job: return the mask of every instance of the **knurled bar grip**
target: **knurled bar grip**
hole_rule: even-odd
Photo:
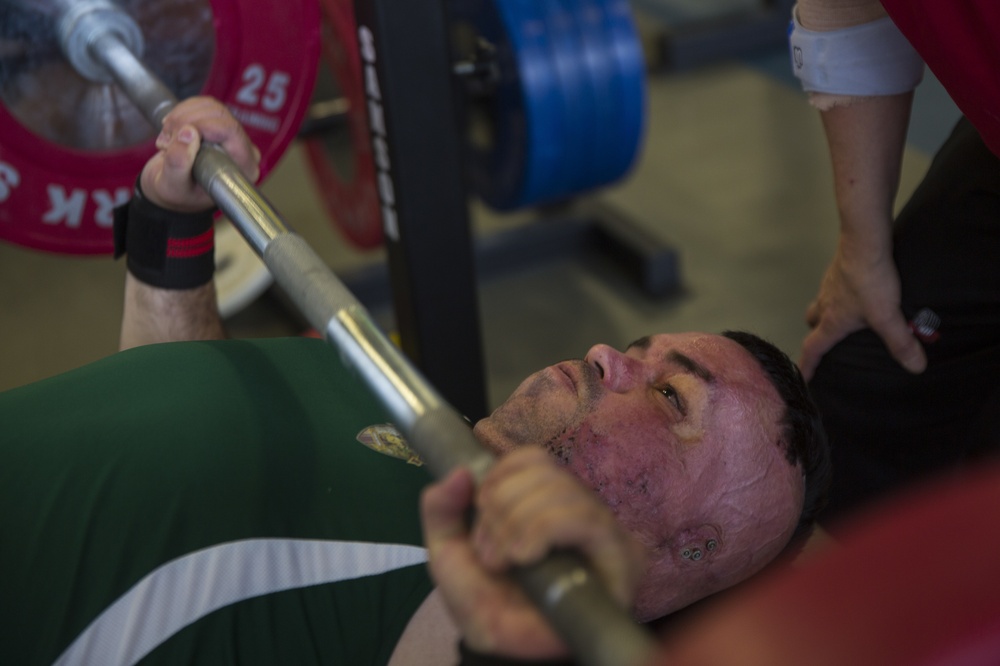
[[[468,466],[480,480],[495,458],[478,444],[466,422],[430,385],[373,322],[369,314],[303,239],[293,231],[219,146],[205,144],[195,159],[194,176],[263,260],[279,284],[316,329],[338,350],[343,364],[358,373],[438,479],[457,466]],[[514,576],[573,650],[580,662],[589,666],[638,666],[646,661],[654,647],[653,637],[621,610],[578,554],[565,552],[554,554],[538,565],[519,569]],[[101,11],[92,15],[88,51],[104,67],[156,128],[178,100],[139,60],[114,30],[100,31]]]

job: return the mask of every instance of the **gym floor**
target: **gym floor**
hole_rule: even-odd
[[[619,346],[649,332],[744,328],[765,336],[794,356],[806,329],[802,316],[835,246],[837,226],[826,147],[818,116],[790,78],[784,49],[779,48],[682,72],[652,71],[649,77],[649,120],[643,155],[627,180],[594,196],[614,206],[679,252],[682,287],[676,294],[656,299],[646,296],[610,266],[593,258],[567,257],[479,281],[480,310],[490,403],[497,404],[531,371],[571,356],[581,357],[596,341]],[[0,390],[22,385],[81,365],[114,352],[117,343],[124,265],[109,258],[49,255],[5,244],[0,246],[0,326]],[[275,205],[337,273],[383,261],[382,251],[355,252],[335,232],[320,201],[301,148],[294,144],[262,188]],[[900,197],[912,191],[958,114],[930,74],[918,90]],[[270,291],[227,320],[233,337],[297,335],[303,326]],[[509,225],[533,223],[530,214],[501,218],[473,204],[476,239]],[[644,14],[639,14],[643,35],[656,36],[660,26]],[[391,330],[391,314],[387,308],[374,314]]]

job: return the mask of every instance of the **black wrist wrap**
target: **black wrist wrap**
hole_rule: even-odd
[[[467,646],[464,641],[459,641],[460,666],[572,666],[575,662],[570,659],[521,660],[485,654],[474,651]]]
[[[139,280],[154,287],[166,289],[191,289],[208,283],[214,275],[214,241],[213,210],[195,213],[179,213],[161,208],[144,197],[137,184],[132,201],[114,210],[114,238],[116,259],[127,253],[127,269]]]

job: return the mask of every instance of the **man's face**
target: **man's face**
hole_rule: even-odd
[[[727,540],[754,542],[773,557],[791,534],[802,502],[801,472],[784,459],[779,422],[785,407],[756,360],[736,342],[714,334],[688,333],[655,336],[636,341],[624,354],[602,344],[591,349],[583,361],[566,361],[531,375],[491,416],[475,425],[476,437],[498,454],[526,445],[543,445],[611,507],[621,522],[651,550],[655,562],[683,545],[684,536],[703,524],[713,527],[722,553]]]

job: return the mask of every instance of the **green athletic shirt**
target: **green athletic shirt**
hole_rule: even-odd
[[[23,666],[58,663],[115,666],[119,664],[361,665],[386,663],[409,618],[430,592],[418,516],[418,494],[430,477],[421,467],[360,442],[389,430],[385,414],[355,377],[341,367],[336,351],[317,339],[281,339],[160,344],[123,352],[74,371],[0,394],[0,664]]]

